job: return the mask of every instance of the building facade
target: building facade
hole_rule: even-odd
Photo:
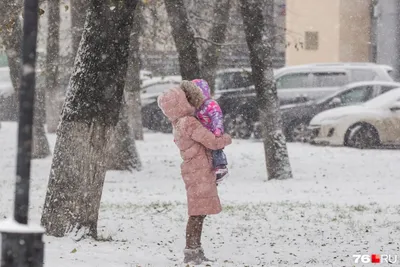
[[[286,40],[287,44],[286,53],[286,66],[311,63],[332,62],[367,62],[371,61],[372,51],[371,39],[372,19],[372,0],[287,0],[286,7]]]
[[[375,2],[374,15],[374,34],[375,58],[377,63],[391,65],[394,69],[393,74],[394,80],[400,81],[400,0],[380,0]]]

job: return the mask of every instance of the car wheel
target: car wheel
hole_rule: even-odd
[[[379,140],[379,135],[377,131],[372,125],[366,124],[363,124],[359,125],[354,126],[356,127],[351,127],[346,134],[347,140],[345,141],[345,145],[356,148],[362,149],[373,148],[379,145],[380,141]]]
[[[311,139],[310,131],[308,129],[308,123],[305,121],[298,121],[291,124],[286,132],[286,140],[289,142],[309,142]]]
[[[247,139],[251,137],[252,131],[250,125],[250,123],[245,118],[243,115],[239,115],[235,116],[231,114],[227,114],[224,119],[225,123],[225,131],[230,134],[233,138],[243,139]]]

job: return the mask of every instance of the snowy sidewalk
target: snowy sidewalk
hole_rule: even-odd
[[[226,151],[229,160],[230,177],[218,188],[224,208],[223,214],[207,217],[203,244],[210,258],[219,258],[216,266],[354,266],[352,254],[367,254],[385,252],[393,254],[399,251],[400,228],[397,223],[400,219],[399,174],[400,150],[357,150],[345,148],[314,147],[302,144],[289,144],[289,151],[295,179],[288,181],[266,181],[265,167],[262,143],[253,141],[235,141]],[[99,221],[99,232],[105,242],[86,240],[76,243],[68,238],[59,239],[46,237],[46,266],[77,267],[118,266],[181,266],[186,214],[184,186],[179,173],[180,158],[171,135],[147,133],[144,142],[137,142],[144,167],[144,171],[132,173],[110,172],[106,176]],[[15,170],[17,124],[3,122],[0,131],[0,219],[12,213]],[[34,161],[32,170],[31,219],[38,223],[44,199],[51,162],[49,158]],[[54,146],[55,136],[50,135],[49,140]]]

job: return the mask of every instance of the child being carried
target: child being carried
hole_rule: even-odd
[[[185,93],[189,103],[196,109],[195,115],[202,125],[212,132],[215,136],[222,136],[224,133],[223,118],[223,114],[221,109],[217,102],[211,98],[210,88],[207,82],[202,79],[197,79],[190,81],[182,81],[181,88]],[[226,177],[228,173],[226,156],[222,149],[220,150],[213,150],[212,152],[213,166],[216,172],[216,180],[218,184]]]

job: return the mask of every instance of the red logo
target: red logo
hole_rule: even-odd
[[[378,254],[372,254],[371,257],[371,263],[380,263],[380,255]]]

